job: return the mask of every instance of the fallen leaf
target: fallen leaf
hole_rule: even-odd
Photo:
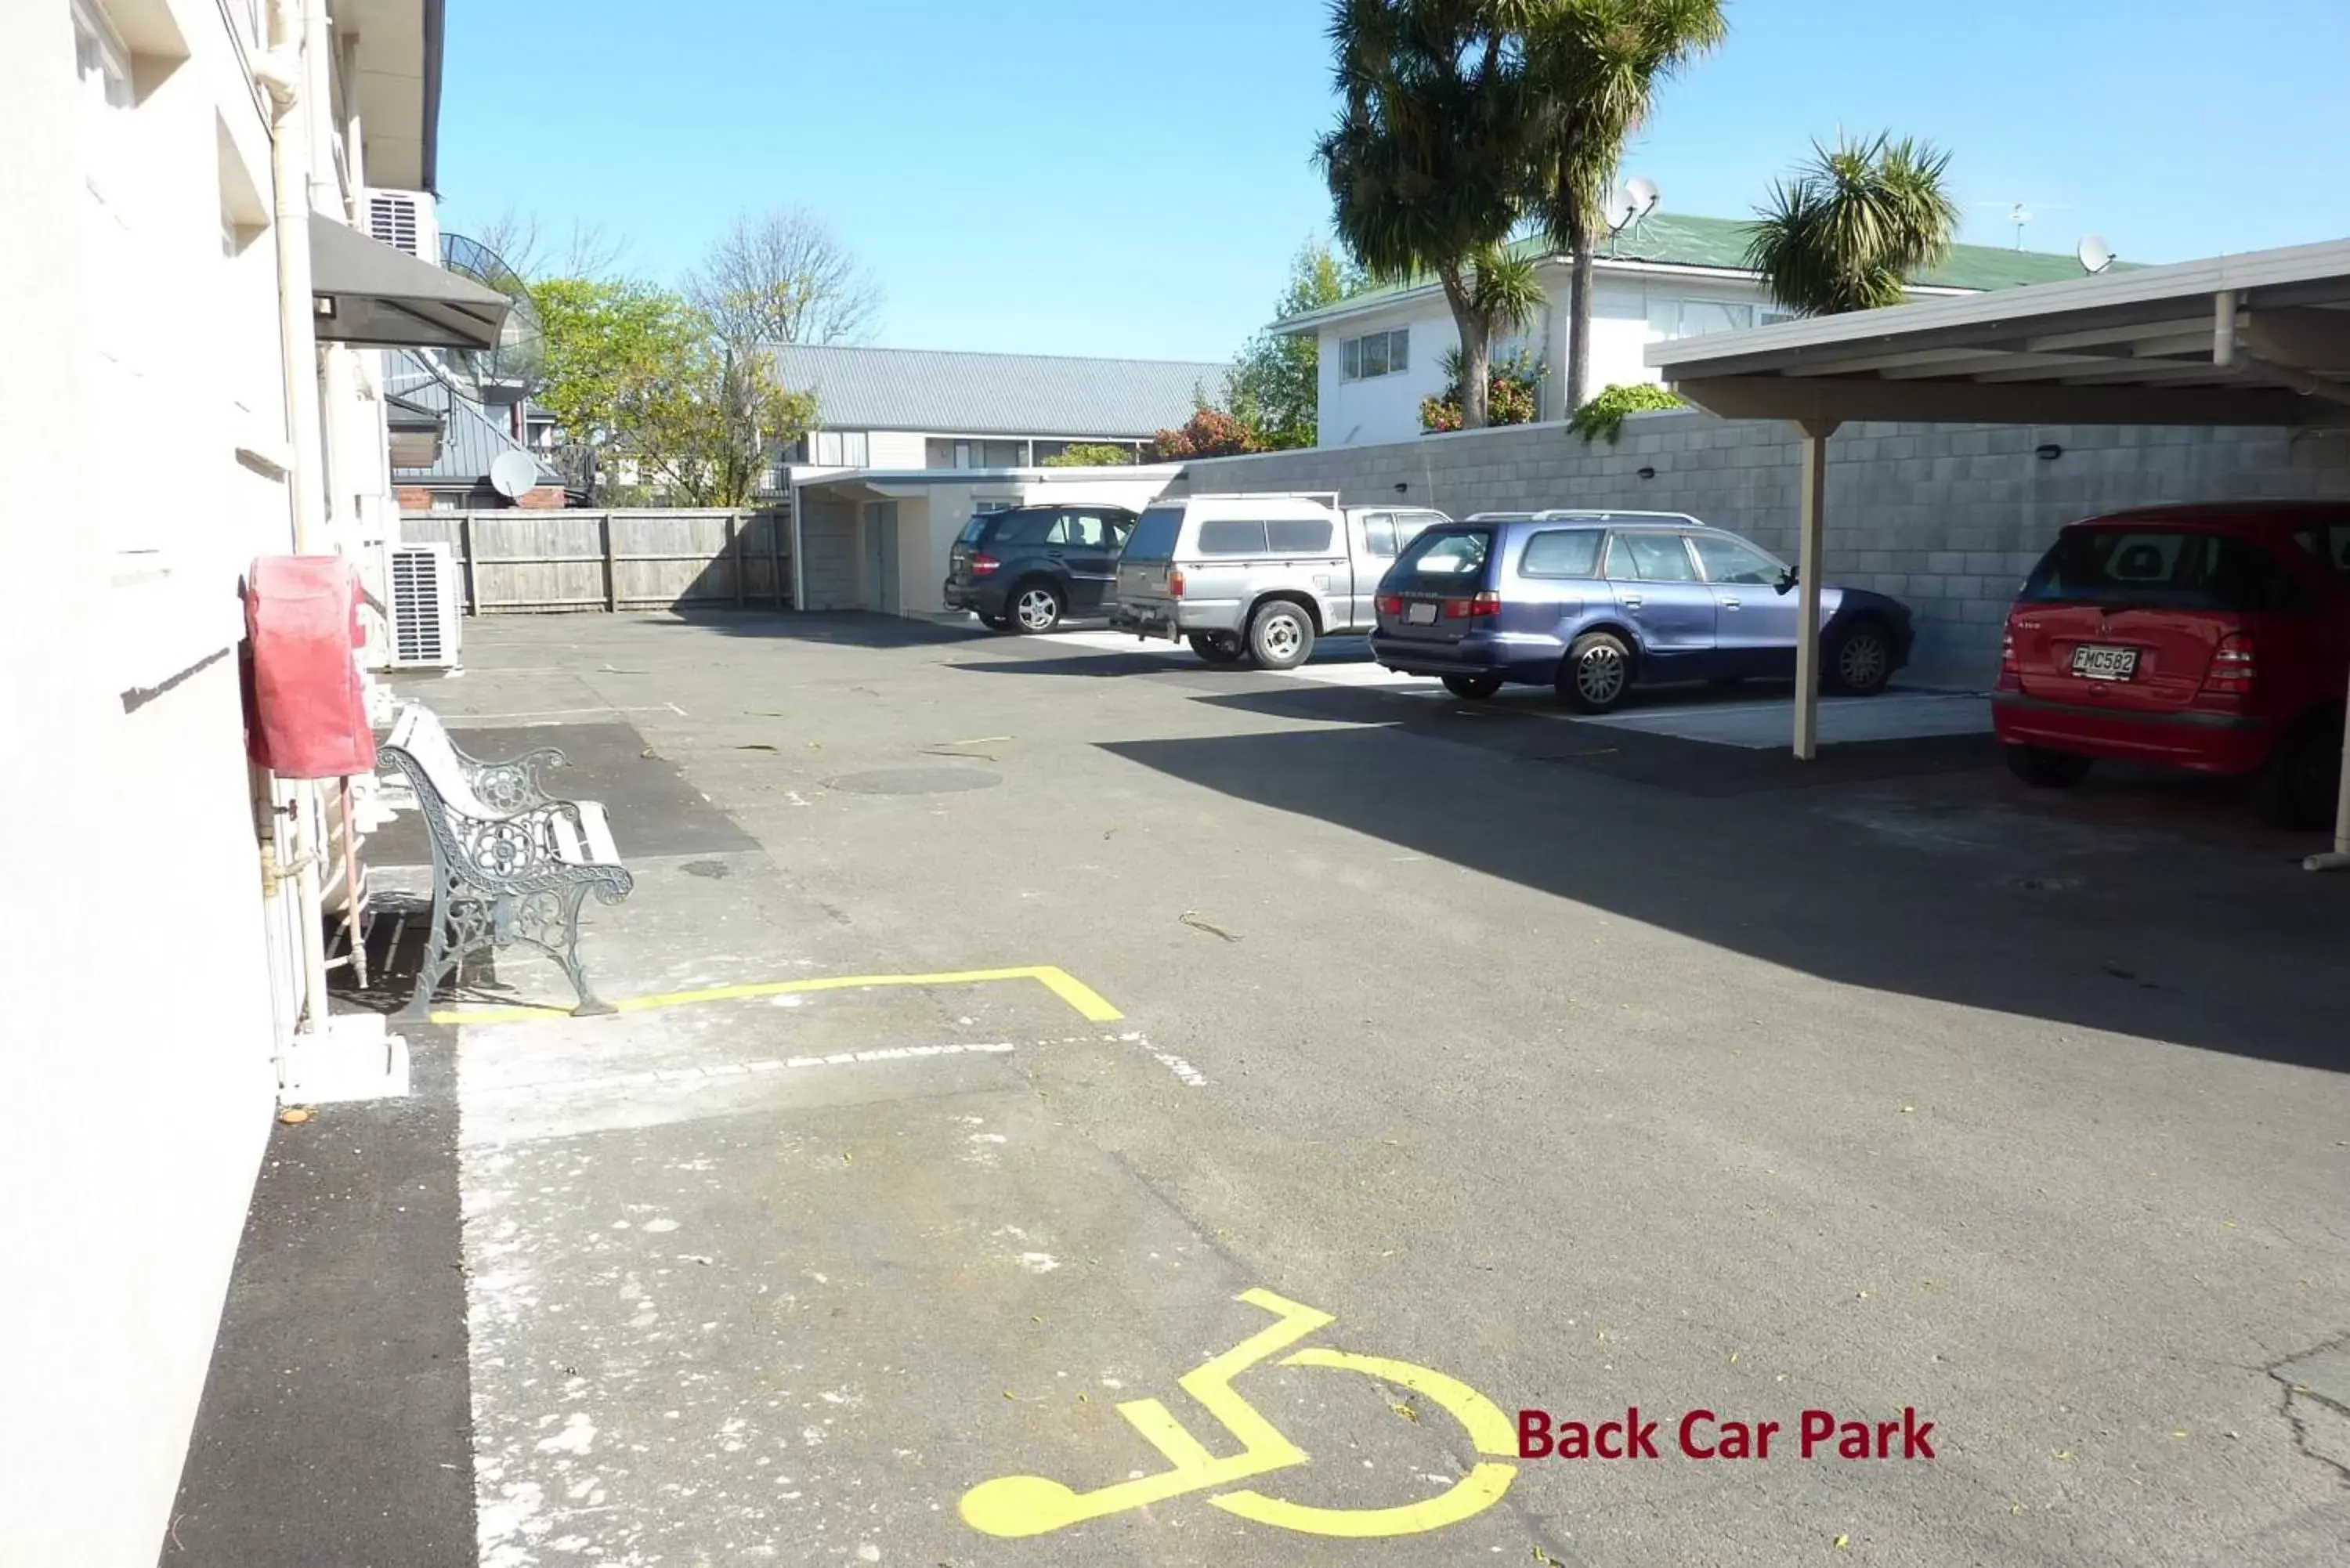
[[[311,1119],[313,1113],[308,1109],[301,1107],[288,1107],[279,1114],[278,1120],[284,1125],[300,1125]]]
[[[735,750],[755,751],[775,753],[780,749],[772,744],[754,742],[736,745]]]
[[[2074,1457],[2071,1449],[2061,1449],[2054,1451],[2054,1457],[2060,1460],[2070,1460]]]
[[[841,1157],[845,1164],[853,1162],[853,1154],[845,1150]]]
[[[1913,1114],[1915,1109],[1914,1106],[1905,1105],[1901,1108],[1902,1114]]]
[[[1838,1549],[1845,1549],[1849,1547],[1849,1536],[1846,1534],[1838,1534],[1834,1541],[1834,1546]]]
[[[1179,917],[1180,923],[1217,937],[1229,943],[1237,943],[1241,939],[1213,925],[1197,918],[1196,911],[1186,910]]]
[[[1419,1419],[1418,1412],[1408,1404],[1402,1403],[1391,1404],[1391,1407],[1396,1414],[1417,1425]]]

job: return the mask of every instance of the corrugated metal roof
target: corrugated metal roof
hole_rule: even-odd
[[[386,394],[408,404],[442,414],[445,421],[440,460],[430,469],[393,469],[394,481],[425,484],[473,483],[485,480],[494,459],[504,452],[526,450],[477,403],[456,394],[411,353],[403,350],[387,357]],[[537,459],[541,484],[561,484],[561,475],[543,459]]]
[[[1221,405],[1231,367],[1222,363],[1118,359],[826,346],[776,345],[772,348],[780,379],[789,389],[816,392],[820,422],[829,429],[1033,436],[1144,438],[1189,421],[1198,395]]]

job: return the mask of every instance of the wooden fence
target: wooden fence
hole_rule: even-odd
[[[400,535],[405,543],[448,542],[459,561],[468,614],[546,613],[721,607],[788,608],[792,575],[790,510],[516,510],[406,513],[401,516]]]

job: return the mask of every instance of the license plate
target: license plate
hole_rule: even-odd
[[[1431,603],[1415,603],[1409,606],[1407,611],[1407,623],[1413,625],[1430,625],[1435,623],[1438,618],[1438,607]]]
[[[2138,661],[2138,650],[2132,648],[2090,645],[2083,645],[2075,648],[2072,660],[2073,674],[2089,679],[2109,680],[2127,680],[2133,679]]]

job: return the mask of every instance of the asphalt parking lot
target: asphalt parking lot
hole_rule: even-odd
[[[2222,791],[2154,778],[2101,778],[2064,798],[2027,795],[1963,718],[1835,747],[1808,768],[1767,747],[1566,720],[1535,692],[1478,705],[1382,681],[1345,648],[1293,676],[1217,670],[1090,633],[1027,640],[870,617],[474,620],[463,676],[402,682],[483,748],[526,731],[569,747],[639,876],[634,897],[596,915],[589,962],[621,1017],[575,1021],[513,1011],[562,996],[558,976],[513,962],[456,1023],[476,1475],[484,1563],[2337,1563],[2350,1533],[2350,1030],[2343,1023],[2350,884],[2299,871],[2307,841],[2255,828]],[[1658,1457],[1521,1459],[1520,1411],[1599,1429],[1638,1406]],[[1768,1456],[1734,1457],[1728,1422],[1782,1424]],[[1838,1457],[1847,1421],[1889,1441],[1888,1457]],[[1830,1413],[1838,1435],[1801,1452],[1807,1411]]]

